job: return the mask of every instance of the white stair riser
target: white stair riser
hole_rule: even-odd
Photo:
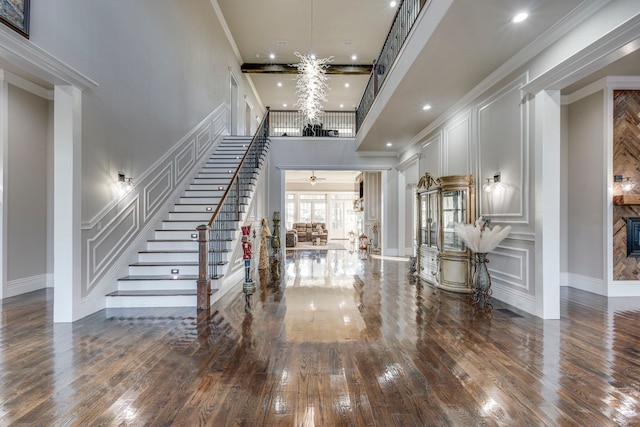
[[[198,234],[197,230],[193,229],[193,231],[189,230],[157,230],[155,233],[155,239],[160,240],[189,240],[196,241],[198,236],[192,237],[193,234]],[[238,222],[230,222],[226,224],[228,228],[237,230],[241,229]]]
[[[180,250],[197,251],[198,249],[198,241],[147,241],[147,251],[162,251],[175,250],[182,251]]]
[[[147,241],[147,251],[169,251],[173,250],[182,251],[198,251],[198,241]],[[235,243],[232,241],[223,241],[219,247],[226,250],[231,249],[231,246]]]
[[[212,177],[194,178],[191,184],[219,185],[228,185],[232,177],[233,176],[229,176],[227,177]]]
[[[188,189],[183,192],[183,197],[193,198],[194,197],[203,198],[207,198],[208,200],[218,202],[224,194],[225,190],[192,190]]]
[[[224,191],[228,188],[229,182],[228,180],[220,180],[220,183],[201,183],[193,184],[195,183],[190,184],[188,190],[195,191]]]
[[[163,291],[168,290],[197,290],[196,280],[165,280],[118,280],[118,290],[125,291],[140,291],[159,290]]]
[[[156,262],[174,262],[179,263],[183,262],[194,263],[192,262],[198,263],[198,253],[190,252],[143,252],[139,254],[139,262],[149,263]]]
[[[198,266],[196,265],[191,266],[181,265],[177,263],[173,266],[163,265],[159,266],[151,265],[133,265],[129,266],[129,276],[135,276],[139,275],[141,276],[156,275],[163,276],[170,275],[172,269],[179,269],[178,279],[180,275],[194,276],[198,276]],[[227,264],[217,266],[217,274],[224,274],[227,268]]]
[[[129,265],[129,276],[146,276],[153,275],[164,276],[171,275],[171,269],[179,269],[178,277],[181,275],[196,276],[198,273],[198,265],[192,266],[180,265],[178,262],[174,265]]]
[[[147,307],[195,307],[197,304],[197,296],[187,295],[189,296],[139,296],[133,297],[129,296],[107,297],[106,300],[106,308],[124,308]]]
[[[214,212],[208,212],[205,211],[201,212],[170,212],[168,220],[191,221],[199,221],[204,224],[208,223],[213,213]]]
[[[156,230],[155,235],[155,239],[160,240],[197,240],[197,237],[193,238],[191,234],[198,234],[197,230],[193,229],[194,230]]]
[[[216,204],[175,204],[174,207],[174,211],[179,212],[208,212],[210,216],[215,210]],[[207,210],[208,207],[211,210]]]
[[[216,207],[218,200],[219,202],[219,197],[214,199],[215,198],[209,197],[180,197],[179,202],[181,204],[207,204],[213,206],[215,211],[215,205]]]
[[[177,221],[173,222],[165,221],[162,224],[162,230],[194,230],[200,225],[206,224],[209,221]]]

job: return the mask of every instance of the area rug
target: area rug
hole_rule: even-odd
[[[286,250],[346,250],[345,246],[341,243],[334,241],[328,241],[326,245],[314,245],[310,242],[298,242],[295,247],[286,247]]]

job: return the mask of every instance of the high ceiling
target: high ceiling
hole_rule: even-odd
[[[594,0],[453,0],[448,8],[448,0],[431,0],[429,12],[444,9],[443,17],[433,24],[434,30],[431,35],[425,34],[418,45],[422,44],[414,62],[408,65],[404,77],[395,83],[393,95],[383,101],[378,100],[376,120],[367,131],[359,147],[360,151],[402,151],[409,141],[440,116],[444,114],[461,98],[507,61],[579,8]],[[298,61],[293,52],[314,53],[321,57],[333,56],[335,64],[371,64],[380,52],[396,11],[386,0],[217,0],[244,63],[277,64],[293,64]],[[296,100],[294,74],[249,74],[263,105],[276,109],[292,109]],[[354,110],[361,97],[369,76],[341,76],[332,75],[325,110]],[[514,25],[509,19],[523,9],[529,11],[529,20]],[[427,111],[421,109],[426,103],[433,107]],[[355,53],[357,60],[350,59]]]

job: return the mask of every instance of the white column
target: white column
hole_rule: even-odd
[[[54,92],[54,249],[54,322],[72,322],[80,317],[79,308],[82,290],[81,269],[82,250],[81,245],[81,90],[72,86],[56,86]]]
[[[560,319],[560,188],[561,130],[560,126],[561,110],[560,91],[542,91],[535,95],[535,230],[536,237],[535,261],[535,288],[536,314],[544,319]]]
[[[4,190],[7,182],[8,172],[8,84],[4,77],[0,81],[0,236],[1,240],[0,253],[0,299],[4,298],[7,281],[7,214],[6,195]]]

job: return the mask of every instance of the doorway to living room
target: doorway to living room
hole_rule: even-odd
[[[287,230],[299,230],[297,234],[301,241],[309,240],[313,232],[327,235],[326,240],[347,240],[352,231],[356,236],[362,231],[363,225],[362,213],[354,210],[354,203],[358,198],[356,178],[360,173],[359,171],[286,171],[286,199],[284,220]]]

